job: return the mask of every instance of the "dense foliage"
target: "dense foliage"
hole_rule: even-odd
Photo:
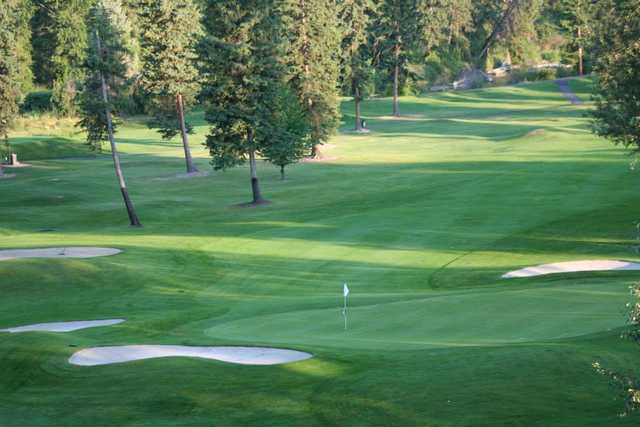
[[[632,147],[636,151],[640,150],[640,11],[636,0],[605,0],[598,4],[596,21],[598,25],[594,35],[597,58],[595,66],[597,73],[597,92],[593,126],[596,133],[624,146]]]
[[[196,61],[197,56],[195,47],[202,34],[200,10],[192,0],[139,0],[139,21],[141,25],[142,55],[143,66],[140,76],[141,83],[148,95],[148,111],[154,116],[150,126],[158,127],[163,139],[170,139],[181,132],[188,173],[196,171],[191,155],[187,134],[192,128],[184,119],[185,113],[193,103],[199,89],[199,77]]]
[[[20,95],[19,78],[19,63],[15,48],[16,40],[15,27],[20,13],[18,1],[14,0],[8,0],[0,10],[0,138],[4,144],[8,138],[8,129],[13,119],[18,111],[18,102]],[[2,169],[0,166],[0,174]]]
[[[81,121],[77,124],[86,132],[87,143],[94,147],[99,148],[103,141],[109,140],[115,172],[131,226],[140,227],[141,225],[127,189],[114,136],[115,130],[115,124],[113,119],[114,107],[111,99],[117,95],[127,70],[127,59],[129,55],[125,41],[127,36],[122,30],[119,11],[121,7],[120,0],[97,0],[96,4],[91,8],[88,21],[88,37],[90,41],[87,46],[84,68],[85,79],[81,97],[80,108]]]
[[[311,132],[312,156],[316,156],[319,145],[327,141],[336,129],[339,122],[338,100],[339,94],[340,51],[341,35],[340,26],[337,17],[337,2],[333,0],[283,0],[279,3],[283,16],[284,32],[287,44],[284,60],[288,68],[289,80],[306,112]]]
[[[205,24],[208,36],[202,43],[201,54],[205,88],[203,98],[207,104],[206,119],[212,126],[205,143],[212,157],[214,169],[225,169],[250,162],[253,203],[264,202],[260,192],[256,168],[256,155],[262,152],[272,140],[274,125],[272,111],[284,80],[284,67],[280,61],[281,51],[281,22],[279,13],[269,2],[261,0],[226,1],[210,0],[205,9]]]

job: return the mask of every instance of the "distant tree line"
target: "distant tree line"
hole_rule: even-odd
[[[80,116],[90,144],[98,150],[117,129],[119,115],[144,112],[164,139],[181,136],[187,173],[197,172],[188,140],[193,127],[186,118],[189,110],[199,103],[211,128],[205,141],[216,170],[249,163],[254,203],[263,203],[255,160],[264,159],[278,166],[284,179],[286,166],[308,156],[320,156],[320,148],[335,131],[340,122],[339,99],[342,94],[354,98],[353,129],[362,132],[361,105],[369,95],[379,94],[393,96],[391,115],[401,115],[400,96],[415,91],[425,81],[451,80],[466,68],[485,69],[505,63],[527,64],[543,60],[570,63],[581,73],[593,68],[594,16],[605,13],[599,3],[586,0],[5,0],[2,12],[0,71],[0,137],[5,133],[22,100],[34,85],[51,89],[51,104],[58,115]],[[106,99],[96,79],[100,74],[105,78]],[[103,39],[104,49],[96,50],[97,39]],[[120,65],[104,67],[107,59]],[[111,116],[110,132],[106,117]]]

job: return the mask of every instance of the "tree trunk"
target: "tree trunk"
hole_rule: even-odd
[[[579,47],[578,48],[578,59],[579,57],[578,69],[579,75],[582,76],[584,71],[583,68],[583,49],[581,39],[581,29],[582,28],[578,27],[577,31]]]
[[[102,95],[103,100],[105,103],[105,113],[107,124],[108,138],[110,143],[115,172],[119,183],[121,193],[126,207],[130,222],[130,225],[134,227],[141,227],[141,224],[137,216],[132,202],[129,196],[124,177],[122,171],[119,156],[114,138],[112,119],[108,101],[107,87],[104,75],[100,72]],[[99,55],[101,51],[101,45],[98,32],[96,30],[96,39]]]
[[[178,93],[176,96],[176,106],[180,123],[181,133],[185,157],[187,173],[194,173],[198,171],[193,162],[190,149],[184,115],[184,104],[182,94]]]
[[[260,203],[264,201],[261,194],[257,174],[255,151],[252,147],[249,152],[250,164],[251,183],[252,189],[253,199],[253,203],[256,204]],[[250,140],[252,140],[252,136],[250,134]],[[252,143],[252,141],[249,142]]]
[[[358,88],[356,88],[355,91],[354,101],[355,103],[355,130],[357,131],[361,131],[362,129],[361,116],[361,101],[360,92]]]
[[[394,77],[393,88],[393,116],[397,117],[400,116],[399,105],[398,93],[399,89],[399,63],[400,49],[399,44],[396,44],[395,51],[394,55],[395,55]]]
[[[281,164],[280,169],[281,180],[285,180],[285,167],[286,166],[282,165]]]

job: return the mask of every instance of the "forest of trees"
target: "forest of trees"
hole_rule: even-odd
[[[310,128],[314,147],[335,124],[336,101],[329,98],[341,94],[361,98],[374,94],[388,96],[422,92],[434,85],[453,82],[465,69],[489,69],[505,64],[527,66],[543,63],[566,64],[574,73],[591,71],[592,55],[586,45],[591,27],[592,2],[585,0],[266,0],[253,2],[214,2],[221,7],[235,7],[256,12],[261,8],[272,8],[280,18],[276,19],[283,46],[279,58],[286,66],[290,85],[302,100],[308,115],[317,119]],[[161,130],[178,129],[162,133],[167,137],[183,133],[166,108],[174,109],[177,95],[159,94],[173,85],[166,80],[174,72],[181,74],[184,109],[196,100],[200,88],[193,67],[198,61],[196,49],[208,35],[204,30],[221,17],[211,15],[212,8],[206,0],[173,1],[111,0],[103,3],[114,12],[114,23],[123,34],[123,40],[129,52],[127,60],[127,84],[116,103],[120,111],[127,113],[148,112],[157,118],[156,126]],[[17,78],[23,97],[35,87],[51,90],[51,106],[59,115],[77,114],[77,94],[88,43],[87,26],[90,10],[98,0],[7,0],[6,14],[12,14],[14,45],[18,67]],[[152,76],[154,71],[172,68],[163,76]],[[235,19],[227,14],[221,19]]]
[[[435,86],[449,84],[470,70],[478,74],[501,66],[510,71],[510,79],[552,78],[558,73],[579,74],[590,72],[595,66],[598,41],[594,17],[607,16],[600,3],[587,0],[4,0],[0,18],[0,136],[6,137],[11,118],[22,111],[48,110],[60,116],[80,117],[89,144],[98,150],[117,129],[118,115],[147,114],[149,126],[158,130],[163,139],[182,138],[187,173],[196,172],[188,139],[192,129],[185,115],[193,107],[203,108],[211,130],[205,139],[215,169],[225,169],[246,163],[250,165],[254,204],[263,202],[256,169],[257,157],[279,166],[284,179],[286,166],[308,156],[320,156],[320,146],[330,138],[340,124],[339,98],[345,96],[353,97],[356,110],[350,113],[354,131],[362,131],[361,104],[370,96],[393,96],[391,115],[401,115],[400,96],[427,91]],[[97,40],[109,47],[96,50]],[[102,74],[106,85],[98,84]]]

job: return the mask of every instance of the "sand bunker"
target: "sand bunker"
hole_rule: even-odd
[[[310,353],[284,349],[253,347],[206,347],[163,345],[131,345],[127,346],[97,347],[80,350],[71,356],[69,363],[82,366],[94,366],[121,363],[138,360],[168,357],[189,357],[209,359],[232,363],[247,365],[272,365],[288,363],[305,360],[312,357]]]
[[[0,250],[0,261],[13,259],[26,258],[89,258],[115,255],[121,252],[121,250],[112,248],[90,247],[59,247],[57,248],[27,249],[18,249]]]
[[[61,322],[45,323],[29,325],[5,329],[1,329],[0,332],[4,332],[15,333],[36,331],[57,332],[68,332],[83,329],[104,326],[109,326],[121,323],[125,321],[124,319],[108,319],[106,320],[83,321]]]
[[[509,272],[503,275],[502,278],[508,278],[531,277],[550,274],[574,272],[601,271],[613,271],[640,270],[640,264],[630,262],[611,260],[587,260],[583,261],[579,261],[563,262],[534,266],[514,271]]]

